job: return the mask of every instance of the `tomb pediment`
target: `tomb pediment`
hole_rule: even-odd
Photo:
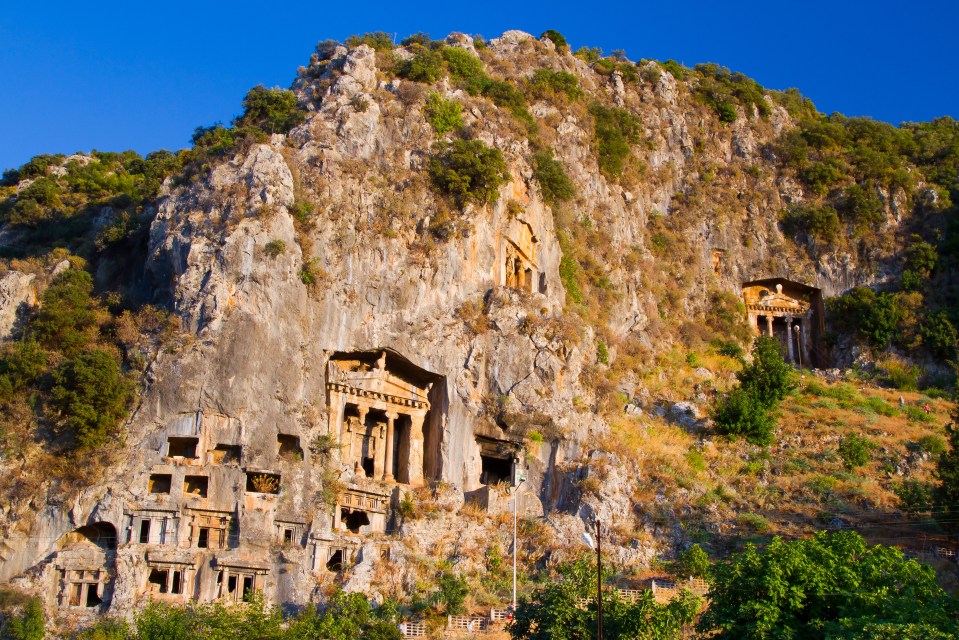
[[[398,405],[424,409],[429,409],[428,395],[433,383],[417,383],[406,379],[388,369],[385,350],[374,363],[363,360],[329,360],[327,371],[327,385],[330,390]]]

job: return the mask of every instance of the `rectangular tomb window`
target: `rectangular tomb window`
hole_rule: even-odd
[[[221,444],[217,444],[215,448],[210,451],[210,460],[215,464],[229,464],[233,463],[238,464],[241,462],[242,447],[238,445]]]
[[[168,437],[168,456],[189,459],[198,459],[197,451],[199,439],[195,437]]]
[[[141,521],[140,527],[139,538],[139,543],[145,544],[150,542],[150,536],[151,520],[145,519]]]
[[[174,570],[172,576],[171,593],[176,594],[183,594],[183,585],[182,572],[178,570]]]
[[[485,485],[491,485],[511,482],[512,476],[512,460],[481,454],[481,473],[480,482]]]
[[[195,514],[192,526],[194,544],[199,548],[221,549],[226,548],[231,520],[230,515],[216,513],[210,514]]]
[[[169,571],[153,568],[149,576],[150,592],[162,594],[167,593],[168,587]]]
[[[74,607],[85,607],[90,608],[99,606],[103,602],[100,593],[102,588],[100,570],[75,570],[68,573],[69,582],[66,586],[66,592],[68,596],[66,600],[68,605]]]
[[[150,493],[155,494],[169,494],[171,490],[172,480],[172,474],[151,474],[149,478],[148,487]]]
[[[252,593],[258,589],[256,582],[256,573],[250,573],[248,569],[237,572],[233,569],[228,567],[221,571],[217,577],[217,584],[219,585],[221,598],[225,600],[237,602],[244,601],[249,601]],[[226,580],[224,586],[224,577],[226,574]]]
[[[247,472],[246,492],[251,492],[269,494],[278,494],[280,490],[280,475],[267,472],[252,472]]]
[[[303,451],[300,445],[300,440],[298,436],[285,434],[278,434],[277,438],[278,448],[278,453],[281,458],[294,461],[298,461],[303,459]]]
[[[207,476],[191,475],[184,476],[184,495],[205,498],[207,497],[208,485],[208,480]]]
[[[284,544],[291,545],[294,543],[294,530],[287,528],[283,530],[283,540]]]

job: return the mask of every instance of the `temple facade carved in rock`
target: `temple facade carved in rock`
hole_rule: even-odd
[[[823,343],[824,323],[824,307],[821,291],[817,288],[780,278],[773,278],[743,283],[742,290],[749,324],[755,335],[764,335],[777,339],[783,344],[788,361],[801,366],[816,367],[827,367],[828,357]]]

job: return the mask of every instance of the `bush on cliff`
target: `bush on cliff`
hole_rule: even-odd
[[[480,205],[491,205],[497,201],[500,187],[508,182],[509,176],[504,158],[498,149],[488,147],[480,140],[457,140],[439,147],[440,152],[431,159],[429,169],[432,184],[442,193],[452,198],[457,205],[462,207],[469,203]]]

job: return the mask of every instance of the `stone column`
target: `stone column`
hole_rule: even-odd
[[[759,335],[760,331],[758,325],[758,315],[754,313],[749,312],[747,316],[749,325],[753,335]]]
[[[384,455],[383,474],[382,479],[385,481],[394,481],[394,476],[393,472],[394,424],[395,420],[398,419],[398,414],[390,412],[386,413],[387,423],[384,451]]]
[[[793,343],[794,339],[793,332],[793,319],[790,315],[786,317],[787,334],[787,340],[789,363],[795,363],[794,347]]]
[[[773,315],[771,314],[766,315],[768,334],[770,338],[774,337],[773,328]]]
[[[340,446],[333,449],[332,454],[335,462],[340,462],[342,458],[342,454],[344,415],[345,408],[343,399],[340,393],[331,391],[330,396],[330,405],[328,409],[328,433],[330,437],[336,439],[336,443]]]
[[[416,412],[411,418],[408,467],[409,481],[410,486],[423,486],[424,445],[423,425],[425,417],[425,413]]]

